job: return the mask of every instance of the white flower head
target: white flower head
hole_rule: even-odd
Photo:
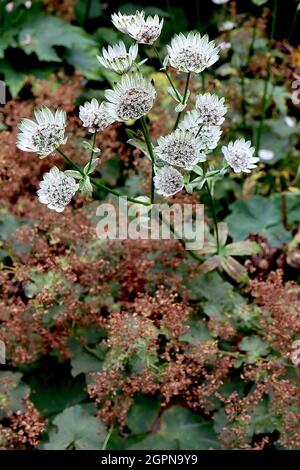
[[[273,151],[269,149],[260,149],[258,153],[259,158],[264,161],[269,161],[273,159],[274,157],[275,156]]]
[[[175,35],[171,42],[171,44],[167,46],[169,62],[171,66],[180,71],[187,72],[194,72],[199,73],[216,62],[219,58],[219,49],[212,40],[210,43],[207,35],[202,37],[199,33],[190,32],[187,36],[181,33]]]
[[[132,21],[128,25],[127,29],[130,36],[138,42],[142,44],[153,44],[158,38],[160,36],[163,25],[163,19],[160,19],[158,15],[152,16],[144,17],[140,15],[136,15]]]
[[[229,0],[212,0],[212,2],[218,5],[219,5],[223,4],[228,3]]]
[[[157,194],[165,196],[171,196],[182,190],[184,186],[184,182],[183,177],[178,170],[171,166],[165,166],[158,169],[154,178],[154,183]]]
[[[206,161],[206,156],[201,151],[201,140],[192,133],[185,130],[178,129],[165,137],[161,137],[157,140],[158,144],[155,150],[156,155],[164,161],[172,165],[187,169],[188,170],[192,169],[196,163]]]
[[[259,160],[259,158],[253,156],[255,150],[253,146],[252,148],[250,140],[246,142],[245,139],[239,139],[234,142],[230,142],[228,146],[223,146],[222,150],[224,157],[228,163],[233,169],[235,173],[244,172],[248,173],[257,166],[256,164]]]
[[[66,114],[64,110],[58,109],[54,114],[46,107],[44,107],[40,110],[36,110],[34,111],[37,122],[26,118],[22,119],[19,128],[20,131],[17,136],[17,147],[22,150],[28,152],[35,152],[39,154],[41,158],[43,158],[52,153],[61,145],[66,143],[67,139],[64,134],[66,125]]]
[[[120,13],[120,12],[112,14],[111,18],[112,22],[116,28],[120,31],[125,34],[129,34],[128,27],[130,24],[134,24],[137,20],[139,18],[144,19],[145,14],[142,10],[141,12],[137,11],[134,15],[128,15]]]
[[[49,209],[54,210],[61,213],[64,209],[70,202],[72,198],[75,194],[79,187],[74,178],[66,175],[64,172],[60,171],[57,167],[53,167],[51,170],[43,175],[43,179],[40,183],[40,188],[37,192],[38,196],[40,202],[47,205]]]
[[[224,98],[219,99],[217,95],[208,93],[204,93],[206,94],[198,95],[196,102],[196,109],[199,115],[199,123],[206,125],[215,125],[219,126],[225,121],[223,116],[227,113],[227,108],[224,104]]]
[[[154,86],[144,77],[138,73],[126,74],[122,76],[120,83],[116,84],[113,90],[105,90],[105,97],[109,102],[107,105],[107,110],[114,120],[123,121],[127,121],[133,119],[138,119],[149,112],[153,105],[156,94]]]
[[[102,56],[97,56],[98,60],[102,66],[115,72],[121,74],[126,73],[130,71],[136,59],[138,52],[138,44],[132,44],[127,53],[126,47],[123,41],[120,41],[119,43],[112,46],[108,45],[107,51],[104,47],[102,50]]]
[[[229,21],[224,21],[219,27],[219,31],[223,32],[233,30],[231,29],[235,28],[236,24],[234,22],[227,20]]]
[[[210,126],[204,125],[199,122],[199,115],[196,110],[192,110],[187,112],[184,118],[179,125],[179,129],[186,130],[191,132],[198,137],[199,143],[199,147],[204,153],[208,153],[216,148],[220,139],[222,132],[220,126]]]
[[[104,103],[99,104],[97,100],[94,98],[89,102],[85,102],[83,106],[80,106],[79,111],[79,117],[83,124],[83,127],[87,127],[89,132],[94,133],[103,130],[115,121],[106,110],[106,104]]]
[[[285,115],[284,120],[285,122],[288,127],[295,127],[296,125],[296,119],[294,117],[286,116]]]

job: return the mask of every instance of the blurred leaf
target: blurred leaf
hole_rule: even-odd
[[[43,447],[46,450],[100,450],[106,437],[106,429],[101,420],[89,415],[79,404],[73,407],[65,409],[63,412],[56,416],[53,423],[57,429],[49,432],[49,442],[44,444]]]
[[[231,214],[226,219],[229,226],[229,232],[234,240],[239,240],[244,239],[251,233],[255,233],[263,235],[268,239],[269,243],[275,246],[279,246],[286,242],[290,241],[291,237],[290,233],[286,231],[282,225],[281,218],[281,211],[279,207],[274,204],[272,200],[259,196],[255,196],[247,200],[237,200],[230,206]]]
[[[247,283],[248,279],[248,276],[246,268],[236,260],[230,256],[221,256],[220,258],[221,262],[221,266],[226,273],[232,278],[239,282]]]
[[[259,336],[255,335],[251,335],[244,338],[242,340],[239,344],[239,350],[247,352],[247,362],[252,363],[254,363],[258,358],[266,356],[269,352],[269,348],[266,342],[263,341]]]
[[[160,404],[161,400],[157,397],[148,396],[144,395],[140,395],[135,398],[134,405],[130,409],[128,413],[128,419],[127,424],[128,426],[134,434],[140,434],[145,433],[151,430],[156,419],[160,408]]]

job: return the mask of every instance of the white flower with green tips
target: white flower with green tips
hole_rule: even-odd
[[[222,151],[225,159],[231,168],[237,173],[243,172],[250,173],[252,169],[256,168],[259,158],[253,156],[255,151],[255,147],[251,147],[251,142],[244,139],[239,139],[233,142],[230,142],[228,146],[223,146]]]
[[[138,44],[136,43],[130,46],[129,50],[127,52],[124,42],[120,40],[120,42],[111,46],[109,45],[106,50],[104,47],[102,50],[102,56],[97,56],[98,60],[102,66],[119,74],[123,74],[129,72],[132,68],[134,64],[137,57],[138,51]]]
[[[163,25],[163,19],[160,19],[158,15],[150,16],[146,17],[146,18],[139,15],[134,18],[134,20],[129,23],[127,28],[128,30],[128,34],[134,39],[138,42],[142,44],[153,44],[158,38],[160,36]]]
[[[193,111],[188,111],[179,125],[179,129],[186,130],[191,132],[199,138],[199,146],[204,153],[208,153],[215,149],[219,142],[222,132],[220,126],[212,126],[204,125],[200,122],[199,113],[195,110],[191,110]]]
[[[89,102],[85,102],[83,106],[80,106],[79,111],[79,117],[82,122],[83,127],[87,127],[89,132],[93,133],[104,130],[107,127],[114,122],[114,120],[107,111],[106,107],[106,103],[100,103],[94,98]]]
[[[48,107],[44,107],[40,110],[36,110],[34,111],[36,122],[30,119],[23,118],[19,126],[20,131],[17,136],[17,147],[22,150],[28,152],[35,152],[42,158],[43,158],[51,154],[61,145],[66,143],[68,137],[65,137],[66,117],[65,111],[61,109],[56,110],[54,114]]]
[[[182,33],[174,35],[170,45],[167,46],[168,54],[168,60],[171,66],[175,68],[176,70],[184,72],[192,72],[199,73],[211,66],[219,59],[219,49],[213,41],[209,41],[208,35],[201,37],[200,33],[191,32],[186,36]]]
[[[216,94],[205,93],[205,94],[198,95],[196,102],[196,109],[199,115],[198,122],[206,125],[219,126],[225,121],[224,116],[227,112],[227,108],[224,103],[224,98],[219,99]]]
[[[111,19],[112,22],[116,28],[120,31],[125,34],[129,34],[129,32],[128,27],[132,24],[133,24],[140,19],[144,19],[145,13],[142,11],[135,11],[137,12],[133,15],[128,15],[120,13],[120,12],[112,14]]]
[[[105,90],[105,96],[108,102],[106,109],[114,120],[121,121],[126,121],[139,118],[147,114],[151,109],[155,100],[156,92],[154,86],[144,77],[140,73],[126,74],[122,76],[120,83],[116,84],[113,90]]]

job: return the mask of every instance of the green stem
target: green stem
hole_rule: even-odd
[[[191,75],[191,73],[190,71],[187,75],[187,76],[184,93],[183,98],[183,104],[185,103],[188,92],[190,79]],[[174,126],[173,131],[175,131],[176,130],[179,123],[181,117],[182,111],[180,111],[177,115],[176,121]]]
[[[265,79],[264,86],[262,101],[262,115],[257,132],[256,145],[256,154],[258,155],[259,153],[261,141],[262,134],[263,132],[266,115],[267,92],[270,79],[271,75],[271,53],[269,53],[267,64],[267,70]],[[277,14],[278,0],[274,0],[274,8],[272,16],[272,20],[271,33],[269,41],[269,48],[271,48],[272,42],[274,38],[275,29],[276,21]]]
[[[246,113],[247,109],[246,102],[246,98],[245,77],[245,72],[248,68],[248,67],[253,49],[254,48],[254,44],[256,37],[257,26],[256,22],[254,23],[252,37],[247,56],[245,64],[241,68],[241,84],[242,106],[242,118],[244,131],[247,127],[246,120]]]
[[[296,24],[298,18],[299,10],[300,12],[299,7],[299,3],[296,8],[296,10],[295,15],[294,15],[292,24],[289,35],[288,40],[290,42],[292,38]]]
[[[155,194],[154,191],[154,174],[155,176],[154,167],[155,158],[154,155],[153,148],[147,125],[145,116],[142,116],[140,119],[142,130],[149,153],[152,162],[152,166],[151,187],[151,203],[153,203]]]
[[[100,183],[93,178],[91,178],[91,181],[95,187],[106,190],[108,192],[118,197],[126,197],[128,201],[146,206],[150,206],[152,204],[148,202],[144,202],[134,198],[132,198],[124,194],[122,194],[115,190],[106,186],[105,184]]]
[[[100,183],[93,178],[90,178],[90,179],[94,186],[99,187],[97,188],[103,189],[112,194],[118,197],[127,197],[128,201],[146,206],[150,206],[151,204],[147,202],[144,202],[120,193],[117,191],[112,189],[101,183]],[[64,159],[70,166],[76,170],[84,177],[86,177],[81,168],[76,164],[59,148],[56,150],[62,155]]]
[[[156,54],[162,68],[171,86],[174,91],[179,102],[181,102],[181,98],[170,76],[162,61],[158,51],[155,45],[153,45],[153,48]]]
[[[60,153],[66,162],[76,170],[83,176],[85,176],[83,170],[75,163],[59,148],[55,149]]]
[[[217,216],[216,214],[214,202],[209,186],[208,182],[206,180],[205,185],[205,187],[207,191],[209,197],[210,205],[213,217],[215,232],[216,239],[217,245],[217,254],[219,253],[220,249],[219,235],[218,228]]]
[[[94,154],[94,150],[96,142],[96,132],[94,132],[93,137],[92,147],[90,155],[90,158],[88,168],[87,175],[89,172],[91,167]]]
[[[169,225],[168,226],[175,237],[176,237],[183,247],[191,257],[198,261],[202,261],[201,257],[191,250],[187,250],[186,247],[186,241],[179,236],[176,232],[176,230],[174,226],[170,223],[165,221],[165,220],[161,212],[159,212],[159,217],[160,221],[167,225]]]
[[[114,429],[114,425],[111,425],[104,441],[102,448],[102,450],[106,450],[108,443],[111,437],[112,433]]]

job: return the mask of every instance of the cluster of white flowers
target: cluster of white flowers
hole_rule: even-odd
[[[163,25],[163,20],[158,17],[158,15],[145,17],[145,13],[137,11],[134,15],[123,15],[120,13],[112,15],[112,21],[116,28],[122,32],[129,35],[139,43],[144,44],[153,44],[158,38],[160,36]]]
[[[161,33],[163,22],[157,15],[146,17],[144,11],[137,11],[134,15],[112,14],[112,21],[117,29],[133,38],[136,42],[127,49],[123,41],[102,49],[102,55],[97,56],[99,63],[104,67],[120,75],[120,79],[111,89],[104,92],[106,101],[99,103],[95,98],[80,105],[79,118],[90,133],[100,132],[116,121],[124,122],[140,119],[147,115],[152,108],[156,97],[156,91],[151,81],[142,75],[138,68],[144,61],[137,63],[138,51],[138,43],[150,45],[157,41]],[[184,177],[182,172],[191,171],[197,164],[208,161],[208,154],[217,148],[222,133],[221,129],[227,109],[223,98],[219,98],[216,94],[207,93],[196,96],[195,109],[186,113],[181,121],[180,116],[173,132],[166,136],[158,138],[152,157],[155,172],[154,183],[157,193],[164,196],[171,196],[184,188]],[[63,154],[59,147],[66,143],[65,131],[66,123],[66,113],[62,110],[52,111],[44,107],[35,111],[36,122],[29,119],[23,119],[20,124],[17,145],[22,151],[35,152],[42,158],[52,154],[57,149]],[[166,68],[168,64],[179,72],[192,73],[200,73],[215,63],[219,58],[220,45],[216,45],[214,41],[209,41],[208,35],[202,36],[196,32],[191,32],[186,35],[181,33],[174,36],[167,48],[167,56],[163,63]],[[90,195],[93,188],[88,175],[95,168],[89,163],[83,170],[64,173],[55,167],[45,174],[38,193],[39,200],[51,209],[61,212],[78,190],[88,186]],[[254,148],[242,138],[221,148],[228,165],[236,172],[248,172],[255,167],[258,160],[254,155]],[[184,98],[180,98],[180,94],[172,93],[179,103],[175,109],[179,112],[183,111],[189,94],[187,89]],[[225,3],[226,0],[212,0],[216,3]]]

